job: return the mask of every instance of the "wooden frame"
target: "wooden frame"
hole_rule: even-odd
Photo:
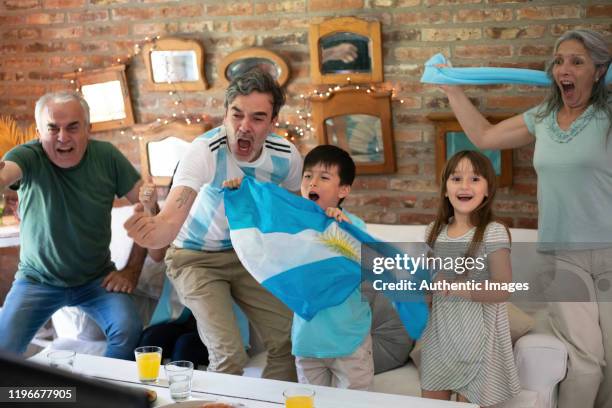
[[[449,132],[458,132],[463,133],[464,137],[467,139],[463,130],[453,115],[428,115],[428,118],[436,122],[435,156],[436,164],[436,182],[439,183],[441,174],[445,164],[448,159],[447,154],[448,147],[447,138]],[[492,160],[497,174],[497,182],[499,187],[504,187],[511,186],[513,178],[512,165],[512,149],[496,150],[489,150],[483,151],[472,145],[474,149],[484,153],[490,158],[491,154],[496,154],[499,162],[499,167],[494,164],[496,160]],[[490,116],[486,118],[492,123],[497,123],[509,117],[510,116]]]
[[[145,45],[142,52],[149,79],[148,90],[155,91],[200,91],[208,88],[204,73],[204,54],[202,45],[196,41],[187,39],[169,37],[160,39]]]
[[[327,132],[326,121],[331,118],[335,118],[347,115],[365,115],[377,117],[380,121],[380,139],[383,147],[382,162],[356,162],[356,168],[357,174],[369,174],[392,173],[396,170],[391,118],[391,91],[374,91],[367,89],[354,87],[356,88],[342,88],[330,93],[311,97],[312,117],[319,144],[333,144]],[[346,149],[340,141],[339,146],[350,152],[350,148]],[[349,141],[345,144],[350,146]]]
[[[151,170],[151,158],[150,154],[149,143],[162,142],[172,138],[179,139],[189,143],[198,136],[202,134],[211,128],[210,124],[204,123],[196,123],[188,124],[183,121],[175,120],[166,124],[155,122],[144,125],[137,125],[133,127],[133,134],[139,138],[141,174],[144,180],[149,176],[155,185],[160,186],[169,186],[172,178],[172,174],[178,162],[178,154],[172,155],[179,149],[163,149],[163,158],[170,160],[162,166],[168,169],[163,175],[156,175]]]
[[[232,52],[222,59],[218,66],[218,75],[228,84],[231,80],[227,71],[231,65],[240,61],[240,60],[255,59],[261,59],[270,61],[274,64],[277,72],[274,76],[280,86],[284,86],[289,78],[290,72],[288,65],[278,54],[266,49],[258,47],[253,47]],[[253,64],[247,64],[244,70],[240,71],[239,73],[245,72],[262,62],[260,61],[253,61]]]
[[[116,65],[104,68],[64,74],[64,78],[73,79],[76,85],[89,105],[90,115],[91,131],[95,132],[128,127],[134,124],[134,119],[131,101],[125,73],[126,65]]]
[[[328,20],[318,24],[310,24],[309,40],[311,67],[311,79],[314,84],[333,84],[350,82],[360,83],[383,82],[383,70],[381,36],[381,26],[379,21],[368,21],[353,17],[341,17]],[[323,62],[321,41],[329,36],[346,34],[352,34],[369,39],[368,47],[370,66],[369,72],[361,72],[350,70],[340,70],[336,73],[322,73]],[[357,56],[352,61],[356,63],[361,60],[359,54],[360,49],[357,47]],[[345,61],[346,65],[350,63]]]

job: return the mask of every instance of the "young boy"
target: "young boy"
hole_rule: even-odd
[[[371,321],[371,310],[368,302],[363,300],[358,287],[343,303],[323,310],[317,313],[312,320],[307,321],[294,314],[292,333],[292,353],[296,358],[296,364],[299,382],[304,383],[354,389],[367,390],[372,383],[374,372],[370,331]],[[349,222],[360,228],[365,230],[365,223],[357,217],[340,208],[340,204],[349,193],[355,176],[355,164],[347,152],[333,145],[323,145],[315,148],[305,156],[303,169],[301,187],[302,196],[316,202],[330,216],[341,222]]]

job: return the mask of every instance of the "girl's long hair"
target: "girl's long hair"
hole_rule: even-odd
[[[489,159],[481,153],[476,151],[462,151],[455,154],[447,161],[441,175],[440,184],[440,194],[439,205],[435,221],[427,239],[427,244],[433,249],[438,237],[444,226],[448,224],[452,216],[454,216],[454,209],[447,195],[447,181],[457,168],[461,160],[465,159],[469,160],[473,168],[474,173],[485,178],[488,186],[488,193],[481,204],[470,214],[470,223],[477,227],[467,252],[465,256],[474,256],[478,250],[482,242],[487,225],[494,220],[492,206],[496,193],[497,187],[495,171]]]

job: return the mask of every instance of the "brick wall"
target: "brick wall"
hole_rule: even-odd
[[[31,121],[34,102],[43,92],[70,87],[60,76],[77,68],[91,69],[110,65],[116,58],[126,56],[145,36],[174,35],[196,39],[202,43],[206,52],[206,75],[211,88],[205,92],[183,94],[184,108],[191,115],[206,113],[216,125],[221,121],[223,89],[217,78],[217,64],[224,55],[239,48],[262,45],[286,58],[292,72],[287,88],[290,108],[285,108],[280,117],[294,119],[300,93],[311,90],[309,75],[308,25],[333,16],[351,15],[382,21],[385,80],[406,103],[393,105],[393,123],[398,170],[395,174],[358,177],[353,192],[346,203],[347,208],[372,222],[395,223],[424,223],[432,219],[437,203],[434,175],[434,124],[425,117],[430,113],[448,111],[447,101],[437,89],[419,83],[423,62],[437,51],[450,57],[455,65],[490,65],[542,69],[556,38],[568,28],[587,27],[598,30],[612,40],[612,7],[607,0],[581,1],[505,0],[283,0],[222,1],[106,0],[0,0],[0,114],[10,114],[22,121]],[[514,186],[500,190],[496,206],[498,215],[515,227],[535,227],[537,223],[536,178],[531,164],[533,147],[514,150]],[[469,94],[482,110],[493,113],[521,112],[541,100],[544,90],[521,86],[468,87]],[[165,93],[145,92],[146,71],[142,58],[131,59],[127,73],[137,123],[146,123],[166,115],[173,100]],[[112,141],[138,166],[137,144],[128,129],[123,135],[119,131],[96,133],[94,137]],[[314,138],[299,141],[306,148],[314,144]]]

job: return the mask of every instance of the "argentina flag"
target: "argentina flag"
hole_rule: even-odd
[[[262,183],[248,176],[243,179],[240,189],[226,190],[224,194],[224,203],[229,225],[232,244],[243,265],[255,279],[299,316],[307,320],[312,319],[318,311],[342,303],[361,283],[361,243],[377,243],[377,249],[382,243],[348,222],[339,223],[327,216],[316,203],[293,194],[271,183]],[[417,301],[393,303],[411,338],[418,339],[425,328],[428,316],[428,305],[421,298]],[[393,247],[387,245],[386,251],[398,253]],[[419,279],[427,272],[420,271]]]

